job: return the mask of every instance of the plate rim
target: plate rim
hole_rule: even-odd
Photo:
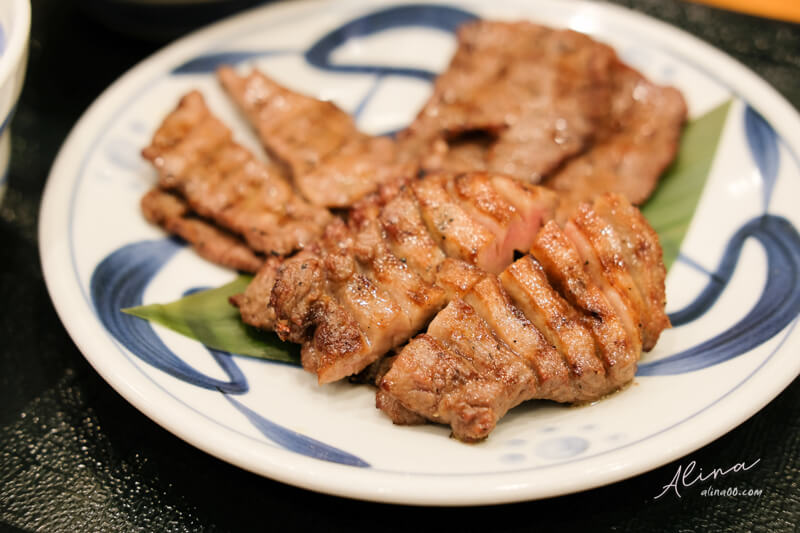
[[[465,505],[509,502],[548,497],[594,488],[640,474],[684,456],[718,438],[751,417],[789,385],[800,371],[800,360],[792,372],[782,373],[785,383],[772,384],[770,391],[736,412],[736,416],[719,417],[713,431],[706,432],[704,437],[672,448],[655,459],[628,463],[622,473],[618,470],[599,475],[590,483],[565,480],[547,490],[532,490],[530,484],[523,487],[511,482],[495,483],[491,490],[468,491],[455,494],[419,492],[418,486],[426,476],[417,473],[412,484],[400,483],[393,486],[377,486],[372,482],[376,473],[320,461],[277,448],[269,450],[275,456],[265,463],[263,453],[241,453],[241,443],[232,453],[229,438],[240,440],[240,436],[209,435],[203,428],[188,425],[176,410],[164,414],[164,407],[147,396],[145,388],[129,382],[129,375],[117,368],[119,364],[96,355],[96,339],[92,338],[89,325],[102,329],[98,321],[82,321],[71,316],[60,277],[57,257],[68,246],[63,241],[52,247],[58,224],[58,184],[73,184],[73,179],[57,178],[70,168],[70,155],[87,142],[81,135],[98,129],[93,124],[105,108],[113,108],[115,95],[118,100],[125,92],[120,90],[151,71],[164,70],[158,66],[173,56],[182,58],[185,52],[217,35],[223,35],[257,12],[262,17],[279,17],[283,13],[300,12],[329,2],[317,0],[304,0],[297,2],[257,7],[201,29],[169,45],[135,65],[108,87],[82,115],[66,139],[53,163],[42,198],[39,220],[39,249],[44,276],[50,297],[63,324],[83,355],[108,384],[145,415],[178,437],[213,456],[255,473],[307,489],[366,500],[427,505]],[[800,136],[786,130],[784,123],[793,121],[800,123],[800,117],[794,107],[760,77],[723,52],[676,27],[620,6],[580,1],[569,2],[572,10],[595,9],[622,13],[628,21],[639,19],[677,37],[672,44],[695,51],[698,46],[704,54],[721,64],[713,72],[732,71],[746,87],[749,102],[765,116],[771,119],[778,113],[788,113],[781,121],[769,120],[786,144],[795,149],[800,145]],[[351,0],[347,5],[375,7],[410,3],[385,0],[378,2]],[[779,334],[781,347],[795,332],[796,319]],[[441,2],[423,0],[431,4],[468,5],[475,2]],[[219,430],[219,425],[201,420],[203,426]],[[517,472],[493,475],[501,478],[520,476]],[[376,475],[405,477],[402,474],[384,472]],[[768,364],[771,355],[757,367]],[[352,483],[339,481],[343,477],[348,478]]]

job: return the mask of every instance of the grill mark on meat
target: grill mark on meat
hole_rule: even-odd
[[[256,160],[253,154],[234,142],[230,130],[211,113],[200,94],[194,91],[182,98],[176,110],[167,116],[148,147],[143,150],[144,157],[152,162],[159,171],[159,187],[178,193],[196,213],[235,233],[240,234],[253,250],[270,254],[285,255],[310,243],[319,236],[330,215],[326,210],[308,205],[294,194],[288,184],[275,168]]]
[[[447,258],[439,266],[436,280],[436,284],[446,292],[446,300],[449,301],[455,298],[460,297],[467,293],[476,284],[483,279],[486,273],[473,265],[459,259]]]
[[[488,382],[494,384],[482,393],[481,401],[478,406],[488,408],[491,416],[482,415],[473,420],[466,421],[457,419],[452,423],[455,435],[463,435],[472,440],[479,440],[485,437],[494,427],[498,419],[504,415],[506,411],[530,395],[535,385],[535,378],[530,369],[521,358],[496,337],[486,322],[468,305],[460,299],[455,299],[432,321],[428,329],[428,334],[442,343],[453,353],[470,362],[479,374],[486,377]]]
[[[330,207],[348,207],[374,191],[382,184],[415,174],[417,166],[415,161],[399,161],[396,143],[388,137],[372,137],[359,132],[351,116],[330,102],[322,101],[289,90],[255,69],[246,76],[239,76],[231,67],[223,67],[217,72],[222,85],[255,129],[264,147],[290,170],[296,186],[306,199],[314,205]]]
[[[434,198],[429,204],[446,203],[451,212],[460,211],[459,220],[484,233],[486,242],[493,238],[506,243],[512,230],[524,233],[528,240],[513,236],[526,246],[532,240],[542,214],[554,210],[554,196],[523,188],[516,190],[524,198],[518,201],[527,208],[524,219],[535,221],[536,225],[528,228],[514,228],[523,220],[511,203],[504,204],[505,215],[483,204],[483,210],[494,216],[494,230],[499,237],[473,222],[447,192],[445,183],[451,176],[438,175],[423,178],[395,191],[395,196],[382,206],[362,202],[352,211],[347,224],[336,218],[327,226],[319,242],[300,255],[303,259],[288,259],[277,272],[270,302],[275,308],[275,329],[283,339],[315,345],[308,349],[310,363],[305,367],[316,369],[320,382],[346,377],[340,371],[359,371],[391,349],[403,343],[422,327],[451,299],[466,292],[486,274],[474,265],[479,255],[473,251],[473,238],[464,228],[446,234],[454,244],[449,248],[430,233],[425,221],[433,218],[425,206],[425,199]],[[335,349],[318,345],[325,339],[317,339],[314,330],[323,319],[320,311],[326,298],[337,303],[340,314],[346,313],[361,332],[359,349],[337,358],[332,357]],[[475,174],[462,177],[472,196],[465,194],[474,204],[494,197],[498,203],[503,201],[493,188],[496,180],[512,181],[509,177],[496,178],[490,175]],[[335,361],[337,371],[326,370],[326,361]],[[345,358],[352,358],[352,364],[343,363]],[[320,352],[330,354],[327,358],[319,357]],[[488,258],[494,251],[487,248]]]
[[[386,234],[388,243],[393,253],[426,281],[430,283],[435,280],[437,267],[444,260],[445,255],[428,232],[416,201],[409,188],[404,188],[396,198],[381,209],[379,219]]]
[[[490,276],[479,283],[464,297],[464,301],[471,306],[486,323],[499,339],[525,362],[534,373],[536,385],[531,384],[531,395],[546,397],[559,401],[567,401],[576,395],[571,391],[565,395],[559,395],[559,388],[569,387],[569,375],[561,357],[554,347],[550,345],[540,331],[530,322],[521,309],[512,302],[498,278]]]
[[[664,282],[666,274],[661,249],[657,235],[640,212],[619,195],[607,194],[595,199],[594,208],[598,215],[614,229],[620,240],[620,250],[624,266],[628,270],[642,297],[642,315],[648,318],[642,321],[642,344],[645,351],[651,350],[655,345],[662,331],[671,326],[665,311],[666,300]]]
[[[610,302],[617,311],[617,316],[621,317],[630,337],[635,341],[638,351],[641,347],[644,322],[642,315],[644,309],[641,294],[624,263],[621,240],[610,224],[600,218],[595,211],[586,204],[581,204],[575,216],[565,225],[565,232],[576,246],[587,264],[586,268],[594,280],[599,281]]]
[[[390,369],[380,378],[377,403],[397,423],[417,422],[412,412],[432,421],[449,424],[455,437],[469,442],[486,437],[506,411],[521,402],[534,398],[570,402],[595,400],[620,387],[632,379],[642,347],[629,337],[618,314],[632,312],[627,306],[613,307],[597,284],[604,283],[610,287],[625,278],[624,265],[619,272],[610,271],[614,282],[602,278],[608,274],[598,265],[602,259],[595,257],[597,268],[590,273],[584,270],[584,259],[567,236],[551,220],[539,233],[530,255],[519,258],[498,277],[487,274],[460,298],[453,299],[432,321],[427,332],[411,340],[395,358]],[[601,249],[601,258],[619,242],[613,236],[605,246],[591,245],[578,227],[607,228],[589,208],[584,208],[580,224],[572,220],[570,233],[584,239],[579,247]],[[620,197],[604,197],[605,205],[614,204],[614,213],[619,213],[628,204]],[[640,243],[656,249],[658,245],[651,230],[641,234]],[[664,272],[650,276],[636,281],[659,285],[663,290]],[[663,300],[659,311],[649,315],[646,308],[639,317],[645,324],[663,312]],[[597,242],[610,233],[590,233]],[[620,220],[632,218],[626,211]]]
[[[444,306],[446,293],[442,288],[427,283],[389,250],[380,222],[375,219],[366,219],[358,229],[355,248],[357,257],[376,284],[385,289],[390,296],[398,305],[408,320],[403,331],[417,331],[428,321],[430,310],[437,310]]]
[[[639,354],[635,340],[630,338],[616,313],[603,292],[584,270],[583,260],[574,246],[553,220],[546,224],[537,237],[531,252],[542,265],[551,284],[574,306],[583,311],[581,318],[593,335],[598,353],[605,367],[610,389],[604,392],[610,392],[633,377]]]
[[[453,425],[458,424],[463,433],[474,433],[485,434],[496,424],[497,418],[490,407],[493,396],[497,396],[498,383],[486,379],[478,372],[470,361],[448,349],[438,340],[427,334],[422,334],[413,339],[404,349],[405,357],[398,357],[389,371],[381,380],[378,394],[382,397],[381,404],[394,406],[395,402],[389,402],[386,397],[392,398],[407,410],[414,412],[430,420]],[[403,423],[407,417],[403,410],[394,409],[388,412],[395,423]]]
[[[497,267],[493,263],[493,257],[487,257],[487,249],[494,244],[495,238],[487,229],[474,222],[470,216],[460,207],[448,193],[445,187],[447,176],[443,175],[427,177],[411,185],[426,225],[435,242],[439,244],[447,256],[461,258],[486,270]]]
[[[370,357],[369,342],[351,313],[330,298],[324,297],[318,308],[318,317],[311,342],[304,343],[301,349],[301,361],[305,370],[317,374],[320,383],[327,383],[358,372],[375,359]]]
[[[550,285],[541,265],[532,256],[526,256],[516,261],[500,275],[500,280],[513,302],[544,337],[555,352],[543,351],[537,360],[549,370],[554,393],[542,396],[557,401],[585,401],[598,396],[605,387],[606,375],[604,367],[596,356],[594,341],[588,329],[582,324],[576,311]]]
[[[198,254],[208,260],[223,266],[246,272],[255,272],[261,268],[265,259],[255,253],[238,237],[216,226],[212,223],[192,215],[186,204],[180,197],[155,187],[143,196],[141,203],[141,209],[146,219],[152,223],[160,226],[167,232],[178,236],[190,243]]]

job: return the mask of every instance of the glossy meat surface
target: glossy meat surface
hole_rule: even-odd
[[[332,381],[360,371],[425,327],[429,320],[450,300],[467,292],[484,277],[488,266],[497,271],[513,260],[513,249],[526,250],[532,243],[543,220],[552,217],[555,206],[555,195],[535,187],[516,185],[511,178],[483,173],[471,173],[462,175],[433,175],[417,180],[396,191],[394,197],[373,205],[362,203],[350,213],[347,223],[335,218],[327,227],[321,239],[296,256],[284,261],[271,280],[265,275],[264,280],[274,283],[269,295],[269,305],[275,312],[273,328],[283,339],[301,343],[304,366],[317,374],[320,382]],[[245,291],[245,298],[265,300],[265,284],[259,283]],[[515,205],[506,201],[497,183],[516,193]],[[246,322],[263,326],[262,316],[242,314]]]
[[[229,67],[223,67],[217,72],[222,85],[253,126],[266,150],[287,167],[298,190],[312,204],[329,207],[348,207],[391,180],[414,175],[417,166],[413,161],[399,162],[396,143],[387,137],[372,137],[360,132],[351,117],[331,102],[323,101],[287,89],[257,70],[241,76]]]
[[[597,200],[594,207],[580,206],[581,214],[568,222],[566,231],[550,220],[538,234],[529,254],[517,260],[498,276],[486,275],[461,296],[452,300],[433,320],[425,333],[409,341],[380,380],[377,405],[398,423],[411,423],[413,412],[430,421],[451,425],[455,437],[469,442],[485,438],[509,409],[527,399],[545,399],[571,403],[596,400],[632,381],[643,346],[641,331],[655,338],[669,323],[664,321],[664,299],[656,306],[646,299],[626,296],[633,287],[641,294],[663,295],[664,270],[655,265],[645,278],[640,257],[621,251],[633,238],[654,260],[660,247],[656,236],[649,227],[627,228],[625,236],[615,228],[622,218],[646,224],[636,210],[621,196],[607,195]],[[611,258],[616,264],[611,269],[608,262]]]
[[[267,254],[285,255],[302,248],[315,240],[331,217],[327,210],[310,205],[297,195],[275,166],[256,159],[254,155],[233,140],[231,131],[211,113],[200,93],[194,91],[182,98],[177,108],[167,116],[143,154],[157,169],[159,176],[159,188],[177,193],[195,213],[241,236],[251,249]]]

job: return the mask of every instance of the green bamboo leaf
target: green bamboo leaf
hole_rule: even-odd
[[[230,283],[220,287],[195,293],[168,304],[154,304],[122,309],[125,313],[160,324],[179,333],[196,340],[211,348],[253,357],[296,364],[300,364],[298,345],[281,341],[276,334],[251,327],[242,322],[238,309],[229,303],[229,298],[244,291],[253,277],[241,275]]]
[[[680,251],[681,244],[690,224],[709,174],[729,109],[732,100],[729,100],[687,124],[682,135],[679,149],[676,159],[661,179],[654,193],[641,210],[658,234],[663,248],[665,267],[669,269]]]

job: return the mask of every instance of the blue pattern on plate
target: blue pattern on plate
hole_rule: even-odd
[[[709,283],[696,299],[684,309],[669,316],[675,325],[681,325],[696,319],[711,308],[731,279],[745,241],[751,237],[757,239],[764,249],[767,257],[767,278],[765,287],[756,304],[745,317],[722,333],[692,348],[660,360],[640,365],[637,375],[644,376],[677,374],[697,370],[720,363],[743,354],[770,339],[790,323],[800,312],[800,293],[797,289],[800,284],[800,236],[791,223],[783,217],[764,215],[745,224],[729,241],[719,267]]]
[[[184,363],[167,348],[147,323],[119,312],[119,308],[141,304],[141,296],[151,279],[182,245],[173,239],[132,244],[118,250],[99,264],[91,279],[92,300],[104,326],[133,353],[146,362],[185,381],[210,389],[216,389],[267,438],[288,449],[304,455],[347,465],[366,467],[370,465],[359,458],[271,422],[225,393],[242,393],[247,391],[246,378],[227,352],[210,350],[211,354],[232,381],[225,383],[205,376]],[[786,219],[768,215],[745,224],[731,239],[717,273],[712,276],[709,285],[691,305],[672,316],[676,325],[694,320],[709,310],[729,281],[745,240],[750,236],[759,240],[767,252],[769,273],[767,287],[756,305],[742,321],[725,332],[696,347],[659,361],[642,365],[639,375],[660,375],[687,372],[712,365],[737,356],[763,343],[781,330],[799,313],[800,297],[783,287],[795,287],[798,281],[800,240],[796,231]],[[405,26],[428,26],[451,31],[461,23],[477,17],[467,12],[443,6],[405,6],[371,14],[346,24],[322,38],[305,54],[309,62],[327,70],[376,74],[375,84],[358,106],[358,112],[363,110],[386,74],[404,75],[430,81],[436,74],[420,69],[371,65],[335,65],[330,63],[331,52],[350,38],[368,35],[387,29]],[[748,107],[745,114],[745,125],[748,144],[764,180],[765,212],[778,174],[779,158],[776,134],[760,115]],[[302,53],[293,49],[209,54],[184,63],[172,72],[178,74],[209,73],[222,63],[235,63],[256,57]],[[537,451],[541,457],[563,459],[582,454],[589,446],[589,441],[578,436],[546,440]],[[507,454],[507,461],[524,460],[524,454]],[[119,252],[118,263],[109,260]]]
[[[536,446],[535,451],[538,456],[550,460],[561,460],[571,458],[581,454],[589,448],[589,441],[581,437],[573,436],[566,436],[545,440]]]
[[[143,293],[151,280],[170,258],[186,245],[176,239],[165,239],[153,241],[144,241],[124,246],[105,258],[94,271],[90,282],[92,299],[100,320],[118,341],[143,361],[185,382],[210,390],[218,390],[268,438],[283,447],[297,453],[323,460],[360,467],[369,467],[368,463],[353,455],[278,425],[257,414],[232,398],[229,394],[245,394],[249,389],[246,377],[228,352],[207,348],[214,359],[231,380],[226,382],[209,377],[197,371],[174,354],[155,333],[149,322],[119,311],[123,308],[141,305]],[[191,294],[198,289],[190,289],[184,294]]]
[[[340,464],[359,467],[370,467],[368,463],[353,455],[336,448],[273,423],[225,393],[223,396],[253,424],[264,436],[287,449],[303,455]]]
[[[213,73],[219,67],[223,65],[234,65],[241,62],[259,57],[272,57],[290,55],[298,55],[302,53],[301,51],[288,49],[274,49],[270,50],[231,51],[207,54],[197,57],[182,64],[172,70],[172,74],[180,75],[187,74],[206,74]]]
[[[744,127],[749,150],[760,172],[763,184],[764,204],[764,212],[767,212],[773,189],[777,178],[780,161],[777,134],[770,124],[755,110],[747,104],[744,114]]]
[[[103,324],[119,342],[145,362],[185,382],[208,389],[240,394],[248,390],[246,378],[227,353],[216,350],[208,350],[231,381],[221,381],[202,374],[175,355],[156,334],[149,322],[121,312],[123,308],[141,305],[143,293],[152,279],[168,260],[185,245],[176,239],[163,239],[152,241],[144,241],[126,245],[106,257],[94,270],[90,283],[91,297],[99,318]]]
[[[319,68],[336,72],[384,75],[388,74],[411,77],[429,81],[436,77],[437,73],[418,68],[377,65],[352,65],[331,63],[330,57],[334,50],[351,39],[373,35],[386,30],[404,27],[424,27],[442,30],[453,33],[461,24],[479,18],[474,14],[458,8],[448,6],[419,4],[402,6],[389,8],[360,17],[345,24],[327,34],[320,39],[306,52],[305,57],[310,64]]]

